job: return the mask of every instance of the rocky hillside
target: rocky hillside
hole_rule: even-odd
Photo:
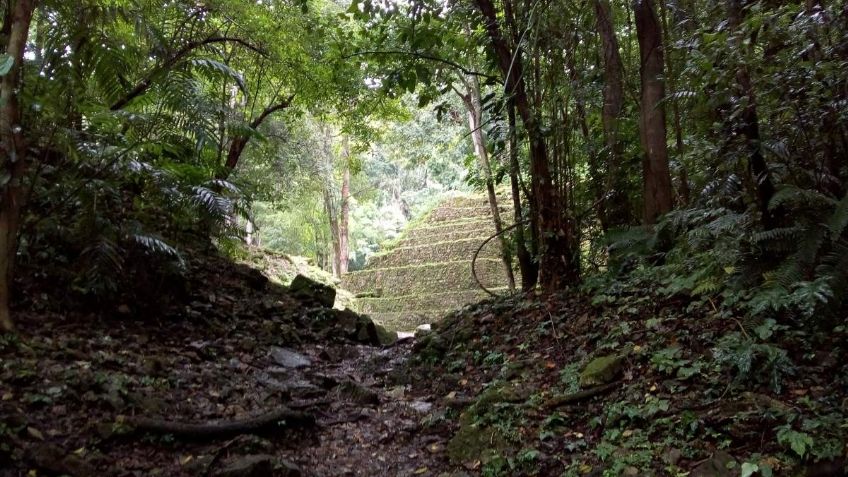
[[[494,233],[490,209],[484,195],[447,198],[424,217],[410,225],[395,246],[371,258],[365,269],[347,274],[342,280],[342,287],[362,297],[358,300],[360,309],[388,327],[401,330],[414,329],[417,325],[430,322],[452,310],[488,297],[474,282],[471,267],[471,261],[474,253],[483,241]],[[481,251],[476,264],[477,274],[484,286],[495,292],[505,292],[508,288],[508,282],[500,256],[498,241],[492,241]],[[502,218],[507,221],[511,216],[511,210],[502,209]]]

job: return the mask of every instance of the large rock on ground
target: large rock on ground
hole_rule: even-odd
[[[331,337],[335,336],[350,339],[365,344],[369,344],[377,346],[392,346],[397,340],[397,333],[388,330],[383,326],[373,322],[368,316],[358,314],[348,309],[342,310],[330,309],[320,311],[312,316],[312,325],[314,329],[326,337]]]
[[[285,368],[296,368],[311,366],[311,360],[306,356],[287,348],[276,347],[272,347],[270,353],[271,358],[279,365]]]
[[[289,287],[290,292],[296,297],[302,300],[307,301],[314,302],[326,308],[332,308],[335,302],[336,290],[332,287],[318,282],[298,273]]]
[[[590,387],[610,383],[617,377],[623,366],[624,360],[624,356],[616,355],[607,355],[596,358],[589,362],[580,374],[580,385],[583,387]]]

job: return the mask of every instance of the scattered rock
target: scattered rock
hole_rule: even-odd
[[[277,469],[277,475],[280,477],[301,477],[302,473],[301,469],[295,464],[286,460],[280,460]]]
[[[398,339],[398,334],[385,328],[381,325],[375,323],[367,316],[358,314],[348,309],[341,310],[332,309],[328,310],[316,310],[311,317],[311,325],[326,338],[335,337],[350,339],[365,344],[369,344],[377,346],[390,346],[396,343]]]
[[[682,452],[676,448],[671,448],[662,453],[662,458],[664,462],[670,465],[677,465],[677,464],[682,456]]]
[[[731,477],[735,474],[732,470],[736,463],[735,459],[730,455],[723,451],[718,451],[709,459],[696,466],[690,473],[690,477]]]
[[[431,403],[424,401],[413,401],[408,404],[411,408],[420,413],[425,414],[431,411],[433,406]]]
[[[335,301],[336,291],[332,286],[325,285],[303,275],[298,274],[293,280],[289,288],[291,292],[295,297],[305,301],[314,302],[326,308],[333,308]]]
[[[87,462],[78,456],[72,453],[68,453],[62,448],[54,444],[47,444],[38,445],[29,452],[29,459],[36,467],[53,473],[75,477],[86,477],[94,475],[95,469]]]
[[[353,381],[345,381],[339,385],[338,390],[340,397],[345,398],[357,404],[365,406],[372,405],[379,405],[380,402],[378,394],[374,391],[360,384]]]
[[[596,358],[589,362],[580,374],[580,383],[581,387],[587,387],[596,386],[612,382],[618,375],[622,369],[624,361],[624,357],[619,355],[607,355]]]
[[[310,366],[312,364],[309,358],[288,348],[272,347],[270,353],[271,357],[277,364],[286,368],[297,368]]]
[[[257,454],[238,457],[228,462],[220,469],[212,473],[213,477],[263,477],[272,475],[274,464],[274,457],[266,454]]]

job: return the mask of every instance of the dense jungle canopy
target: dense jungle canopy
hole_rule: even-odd
[[[495,401],[480,401],[494,386],[489,374],[455,380],[479,388],[453,410],[477,411],[474,427],[492,432],[488,445],[467,436],[447,449],[452,463],[488,475],[579,475],[680,475],[726,451],[738,458],[742,475],[768,475],[822,461],[844,470],[846,454],[846,305],[848,270],[848,1],[822,0],[147,0],[0,0],[0,352],[5,353],[0,384],[36,385],[18,371],[34,348],[22,343],[79,317],[163,332],[176,324],[159,318],[223,313],[235,328],[246,315],[270,320],[274,305],[237,305],[245,296],[259,303],[271,296],[227,287],[268,279],[231,266],[264,250],[305,258],[298,271],[315,266],[331,284],[373,262],[452,192],[479,193],[491,223],[491,238],[509,286],[493,307],[451,316],[443,327],[468,344],[462,356],[439,331],[417,344],[418,362],[436,375],[506,368],[523,354],[591,393],[540,398],[500,393]],[[500,417],[485,421],[482,407],[528,401],[541,410],[609,393],[626,359],[654,377],[622,379],[650,398],[665,375],[683,394],[694,376],[733,392],[758,392],[762,412],[781,415],[761,433],[734,434],[714,422],[677,439],[709,443],[710,453],[672,443],[660,448],[621,444],[638,428],[634,415],[662,418],[695,411],[661,400],[653,410],[621,411],[604,429],[543,450],[526,446],[527,430],[494,438]],[[49,442],[37,428],[0,421],[0,437],[13,436],[17,444],[0,447],[0,464],[25,461],[18,435]],[[387,345],[380,323],[356,321],[355,314],[336,318],[370,334],[370,344]],[[593,357],[608,365],[596,380],[574,374]],[[452,449],[487,445],[509,459],[458,454]],[[614,449],[651,449],[654,460],[622,458]],[[28,465],[58,474],[74,472],[31,457]],[[552,357],[529,344],[533,335],[562,354]],[[2,401],[16,401],[25,394],[1,387]],[[585,449],[595,452],[587,461],[564,458]],[[715,404],[726,394],[695,389]],[[253,337],[289,334],[264,328]],[[518,442],[524,449],[509,455],[506,444]],[[568,365],[563,346],[580,357]],[[739,444],[761,438],[761,446]]]

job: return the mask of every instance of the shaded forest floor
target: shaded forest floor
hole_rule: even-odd
[[[219,259],[193,260],[190,292],[156,316],[135,316],[120,306],[111,314],[32,312],[19,313],[20,334],[0,340],[0,476],[37,475],[193,476],[480,475],[735,475],[844,475],[848,413],[846,331],[838,327],[828,334],[791,331],[776,322],[749,322],[717,314],[708,304],[630,293],[513,298],[486,302],[457,311],[418,339],[381,347],[361,317],[323,308],[261,278],[254,270]],[[202,428],[172,424],[213,423]]]

